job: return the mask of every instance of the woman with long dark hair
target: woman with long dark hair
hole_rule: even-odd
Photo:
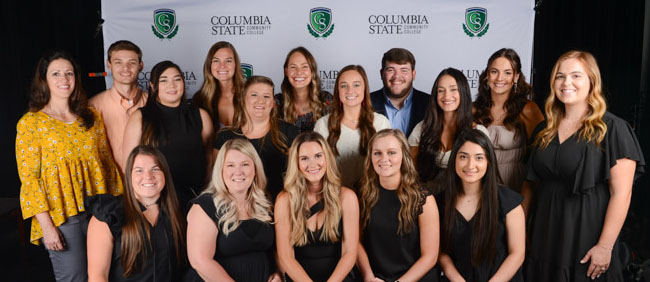
[[[160,150],[167,159],[181,209],[187,211],[189,201],[202,191],[211,157],[207,148],[210,139],[213,134],[212,122],[207,112],[197,107],[185,98],[185,82],[179,66],[170,61],[164,61],[157,64],[152,68],[150,82],[150,90],[147,104],[134,113],[128,121],[124,136],[123,152],[129,152],[138,145],[151,145]]]
[[[526,81],[521,69],[521,62],[517,53],[513,49],[503,48],[490,55],[486,68],[479,77],[479,83],[478,95],[474,103],[474,121],[487,127],[496,153],[501,181],[500,183],[516,191],[520,191],[525,171],[524,159],[528,140],[532,137],[533,130],[544,118],[538,106],[532,101],[533,89]]]
[[[87,220],[85,214],[84,196],[109,193],[115,195],[122,194],[122,183],[118,168],[113,159],[101,117],[96,111],[88,107],[88,102],[81,83],[81,70],[69,53],[59,50],[52,50],[44,54],[38,62],[29,95],[29,111],[22,116],[17,125],[16,140],[16,161],[21,182],[20,195],[21,210],[24,218],[32,218],[30,241],[36,245],[43,243],[49,254],[57,281],[87,281],[85,228]]]
[[[88,227],[88,281],[179,281],[184,272],[186,264],[185,253],[185,222],[180,210],[167,162],[160,151],[150,146],[136,146],[128,156],[125,171],[126,178],[125,193],[120,198],[109,195],[100,195],[87,198],[89,208],[92,214]]]
[[[452,158],[450,159],[446,187],[442,195],[438,197],[441,219],[441,242],[440,265],[444,273],[443,281],[524,281],[520,269],[524,259],[525,249],[525,216],[521,206],[522,196],[508,188],[499,185],[496,157],[490,140],[485,134],[477,130],[469,129],[459,133],[452,149]]]
[[[473,123],[471,95],[469,85],[466,78],[462,72],[453,68],[447,68],[440,72],[434,83],[431,93],[430,104],[424,115],[424,119],[416,125],[408,139],[420,178],[425,187],[436,194],[443,190],[445,177],[452,147],[456,138],[457,133],[473,128],[477,129],[488,135],[487,129],[482,125]]]

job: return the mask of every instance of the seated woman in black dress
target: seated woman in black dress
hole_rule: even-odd
[[[138,146],[129,154],[126,165],[125,193],[121,196],[99,195],[86,198],[86,206],[92,213],[87,232],[88,281],[178,281],[184,272],[186,263],[185,247],[185,223],[178,205],[176,195],[167,162],[161,152],[151,146]]]
[[[524,273],[527,281],[586,281],[600,277],[599,281],[623,281],[623,266],[619,255],[618,236],[624,223],[630,204],[633,183],[644,171],[644,158],[633,130],[627,122],[606,111],[607,106],[603,97],[600,73],[595,59],[590,53],[582,51],[569,51],[561,56],[554,66],[551,77],[551,92],[545,103],[546,122],[538,127],[538,133],[529,159],[528,170],[522,192],[528,201],[534,200],[529,209],[529,246]]]
[[[275,272],[276,267],[273,259],[274,233],[272,225],[271,204],[265,193],[266,180],[261,161],[250,142],[243,139],[234,139],[226,142],[217,156],[211,182],[204,193],[194,200],[188,215],[187,245],[189,261],[194,270],[186,276],[185,281],[247,281],[280,282],[280,275]]]
[[[523,197],[509,188],[498,185],[498,171],[495,154],[490,140],[482,131],[469,129],[459,133],[453,147],[449,164],[446,188],[438,200],[440,204],[441,232],[441,240],[440,265],[444,273],[442,281],[524,281],[520,269],[524,259],[525,247],[525,217],[521,204]]]
[[[288,280],[299,281],[352,281],[350,273],[354,265],[357,253],[359,230],[359,213],[357,197],[353,191],[341,185],[335,158],[325,139],[318,133],[308,131],[300,134],[292,144],[289,155],[289,161],[284,191],[279,194],[275,207],[276,228],[276,236],[279,264],[286,274]]]
[[[429,192],[418,185],[418,178],[405,136],[399,129],[383,129],[370,139],[367,156],[365,160],[366,171],[361,183],[360,194],[360,218],[362,234],[357,262],[365,281],[438,281],[438,270],[433,268],[437,261],[439,242],[439,224],[438,211],[434,197]]]
[[[273,81],[267,77],[261,76],[251,76],[245,83],[243,92],[239,98],[232,127],[226,127],[217,133],[213,156],[217,154],[223,144],[228,140],[236,138],[244,138],[249,140],[254,146],[262,161],[267,179],[266,189],[269,193],[273,202],[278,193],[282,190],[282,176],[286,169],[287,156],[288,148],[299,131],[296,127],[283,121],[278,120],[276,112],[277,111],[273,97]]]

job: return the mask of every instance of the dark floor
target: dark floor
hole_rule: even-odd
[[[19,234],[16,221],[4,220],[0,223],[0,261],[0,280],[7,282],[40,282],[55,281],[52,270],[47,251],[41,246],[36,246],[29,243],[26,237],[27,243],[23,249],[19,239]],[[26,229],[29,228],[30,221],[24,221]],[[23,233],[29,235],[28,230]]]

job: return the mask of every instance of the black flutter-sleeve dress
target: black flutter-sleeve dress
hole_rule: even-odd
[[[602,231],[610,197],[609,184],[611,168],[616,165],[618,159],[627,158],[636,162],[635,180],[643,173],[645,164],[640,146],[630,124],[608,112],[603,117],[607,130],[605,137],[599,146],[581,139],[575,134],[560,144],[557,135],[545,149],[533,148],[528,164],[526,179],[538,183],[529,221],[529,245],[524,274],[527,281],[593,281],[586,275],[590,262],[581,265],[580,261],[592,247],[597,244]],[[596,281],[623,281],[622,272],[623,267],[619,257],[618,239],[612,250],[610,266]]]

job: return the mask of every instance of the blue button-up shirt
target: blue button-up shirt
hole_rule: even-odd
[[[413,90],[412,88],[404,102],[403,106],[399,109],[396,108],[386,94],[384,92],[385,100],[385,104],[386,114],[388,118],[391,123],[391,128],[400,130],[406,134],[407,132],[410,120],[411,114],[413,95]]]

